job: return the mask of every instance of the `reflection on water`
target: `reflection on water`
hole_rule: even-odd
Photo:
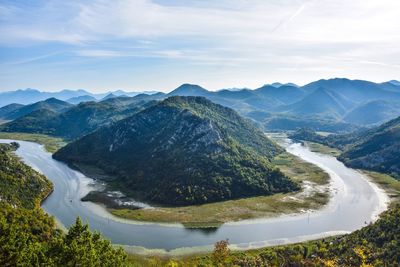
[[[186,230],[190,232],[199,232],[206,235],[211,235],[217,232],[219,228],[220,227],[202,227],[194,228],[190,226],[186,226],[184,225]]]

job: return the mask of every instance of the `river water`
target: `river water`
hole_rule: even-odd
[[[45,151],[43,146],[36,143],[21,141],[17,141],[21,147],[15,152],[25,163],[42,173],[54,183],[54,192],[43,202],[42,207],[62,224],[67,227],[74,223],[77,216],[88,222],[92,230],[97,230],[114,243],[124,245],[141,250],[145,249],[160,249],[160,251],[170,251],[189,250],[195,248],[199,250],[209,250],[216,241],[228,239],[231,244],[240,249],[255,248],[271,245],[291,243],[324,237],[335,234],[347,233],[356,230],[377,219],[378,215],[387,208],[388,198],[386,194],[374,184],[370,182],[360,173],[345,166],[334,157],[313,152],[301,144],[287,142],[286,148],[288,152],[300,157],[304,160],[317,165],[326,171],[331,177],[330,191],[331,197],[329,204],[320,210],[298,214],[280,216],[275,218],[256,219],[224,224],[218,228],[212,229],[188,229],[180,224],[159,224],[135,222],[114,217],[101,206],[93,203],[79,201],[90,190],[93,180],[70,168],[64,163],[54,160],[49,153]],[[13,140],[0,140],[0,142],[10,142]]]

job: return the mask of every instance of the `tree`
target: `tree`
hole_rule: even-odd
[[[214,265],[217,266],[225,266],[227,265],[230,253],[228,238],[227,240],[223,240],[216,242],[214,246],[214,250],[212,256]]]
[[[60,256],[58,260],[59,265],[68,266],[122,266],[126,265],[126,254],[121,248],[115,249],[108,240],[102,239],[100,234],[96,232],[94,233],[90,232],[88,224],[83,224],[80,218],[78,217],[75,224],[69,230],[67,235],[63,238],[63,242],[59,243],[59,254]]]

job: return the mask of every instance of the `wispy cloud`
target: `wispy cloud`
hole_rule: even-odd
[[[208,85],[215,88],[224,82],[231,86],[240,79],[247,81],[254,79],[254,83],[264,83],[266,78],[273,80],[283,77],[287,80],[302,82],[313,79],[315,75],[328,76],[344,75],[349,77],[370,76],[380,79],[395,74],[391,68],[398,70],[395,62],[400,62],[400,0],[336,0],[231,0],[211,1],[123,0],[63,1],[59,0],[31,2],[17,0],[0,2],[0,47],[14,47],[31,53],[23,53],[25,58],[8,56],[6,62],[16,62],[15,66],[38,61],[47,57],[60,58],[61,63],[69,60],[64,57],[80,57],[86,60],[101,62],[113,62],[114,71],[142,68],[150,70],[162,63],[179,69],[173,77],[177,82],[192,69],[195,74],[189,76],[201,80],[204,76],[213,75],[208,81]],[[63,46],[69,54],[52,54],[55,49],[37,49],[54,45]],[[303,70],[301,75],[283,69],[292,69],[294,65]],[[138,58],[127,65],[123,58]],[[336,60],[328,61],[328,58],[349,58],[342,61]],[[106,68],[99,63],[90,68]],[[168,69],[163,76],[172,79]],[[318,73],[311,73],[311,69],[319,69]],[[213,74],[222,70],[223,75]],[[76,64],[76,72],[81,67]],[[310,70],[309,74],[305,75],[306,70]]]
[[[16,60],[1,62],[0,64],[5,66],[20,65],[31,63],[45,59],[58,55],[64,53],[62,52],[52,52],[54,53],[45,54],[33,57],[25,58],[21,60]]]
[[[126,56],[128,55],[121,53],[123,52],[108,50],[79,50],[75,52],[77,55],[85,57],[97,57],[101,58],[118,57]]]

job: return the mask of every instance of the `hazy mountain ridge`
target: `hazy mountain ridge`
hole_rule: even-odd
[[[67,99],[66,102],[68,102],[72,104],[76,104],[75,105],[80,103],[83,102],[93,101],[97,101],[98,100],[94,97],[89,95],[81,95],[83,96],[78,96]]]
[[[151,94],[155,94],[159,92],[155,91],[129,92],[121,90],[112,91],[104,93],[92,93],[82,89],[73,90],[69,89],[65,89],[57,92],[45,92],[35,89],[28,88],[26,89],[19,89],[14,91],[0,92],[0,107],[13,103],[22,104],[26,105],[45,100],[49,98],[56,98],[60,100],[67,101],[71,99],[82,97],[92,97],[96,99],[96,100],[100,100],[106,96],[111,93],[118,97],[123,95],[132,97],[142,93]]]
[[[82,164],[95,165],[110,174],[119,178],[112,183],[118,183],[120,187],[135,191],[135,196],[147,200],[165,204],[181,205],[205,203],[249,196],[270,194],[278,192],[285,192],[297,189],[297,186],[271,165],[270,159],[283,150],[267,139],[263,133],[232,110],[213,103],[205,98],[197,97],[171,97],[130,117],[103,128],[68,145],[54,154],[55,158],[78,166]]]
[[[399,105],[395,102],[400,102],[400,86],[394,81],[382,83],[374,83],[366,81],[337,78],[326,80],[320,80],[300,87],[288,84],[280,84],[266,85],[253,90],[248,89],[209,91],[199,85],[189,84],[183,84],[168,94],[158,93],[152,95],[158,100],[177,95],[186,96],[203,96],[214,102],[234,109],[244,116],[254,119],[262,127],[267,130],[294,130],[300,127],[310,127],[315,130],[321,131],[346,132],[365,126],[372,126],[394,118],[399,115]],[[121,99],[129,96],[117,96],[124,93],[129,94],[123,91],[115,91],[109,94],[102,94],[106,101],[111,98]],[[80,99],[91,96],[85,95],[76,97],[76,102],[80,103]],[[364,116],[364,112],[371,112],[372,116]]]
[[[389,120],[396,117],[400,116],[400,102],[395,101],[379,100],[374,100],[376,101],[371,101],[364,104],[360,104],[353,109],[348,112],[343,118],[344,121],[350,123],[362,125],[368,125],[379,124]]]

